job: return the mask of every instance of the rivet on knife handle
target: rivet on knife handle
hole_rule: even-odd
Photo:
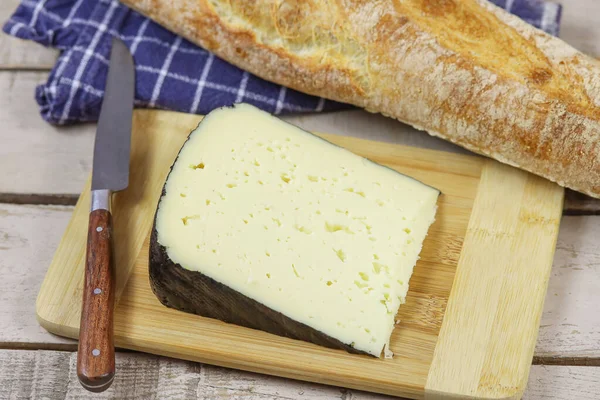
[[[104,209],[94,209],[90,212],[87,244],[82,313],[80,325],[79,342],[77,362],[77,374],[82,385],[89,391],[98,392],[106,390],[112,383],[115,372],[115,355],[113,333],[113,318],[115,285],[112,234],[112,219],[109,205]],[[99,197],[111,196],[107,193],[103,193]],[[98,197],[98,193],[93,191],[94,197]]]

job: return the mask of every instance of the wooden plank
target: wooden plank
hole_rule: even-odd
[[[531,371],[528,387],[522,400],[563,400],[567,399],[588,400],[593,400],[597,399],[600,392],[600,367],[549,366],[534,366]]]
[[[102,394],[90,394],[81,387],[77,380],[75,367],[76,353],[49,351],[27,351],[1,350],[0,355],[0,398],[41,398],[56,399],[60,398],[133,399],[167,399],[228,400],[290,400],[294,399],[317,400],[339,399],[344,400],[386,400],[399,399],[387,396],[239,371],[145,354],[127,353],[116,353],[117,373],[112,387]],[[541,366],[533,366],[523,400],[563,399],[594,400],[600,391],[600,367]]]
[[[0,201],[7,202],[45,204],[74,204],[91,170],[95,124],[86,124],[67,127],[55,127],[44,122],[39,115],[38,107],[33,96],[35,86],[46,80],[46,73],[34,72],[0,72],[0,90],[3,94],[0,98],[0,143],[0,170],[5,171],[0,176]],[[284,118],[307,130],[325,132],[360,138],[367,138],[384,142],[464,154],[471,154],[448,142],[430,136],[389,118],[359,110],[346,111],[308,115],[292,115]],[[600,213],[600,202],[581,195],[569,197],[565,207],[575,213]]]
[[[561,209],[555,206],[562,207],[563,190],[551,183],[535,176],[489,160],[484,167],[447,307],[425,388],[425,398],[437,399],[439,395],[452,395],[457,397],[512,398],[522,394],[526,384],[532,357],[553,257],[552,249],[556,242]],[[520,206],[514,207],[516,201]]]
[[[57,345],[72,344],[73,341],[50,334],[40,326],[36,320],[34,310],[35,299],[49,263],[72,212],[72,207],[48,206],[20,206],[0,204],[0,269],[2,276],[0,283],[0,342],[5,346],[43,346],[46,342]]]
[[[12,69],[45,70],[52,68],[56,60],[58,54],[57,50],[46,48],[36,43],[15,38],[0,31],[0,70]],[[0,3],[0,23],[2,24],[12,15],[20,1],[18,0],[3,0]]]
[[[76,353],[57,352],[2,350],[0,354],[0,398],[9,399],[44,398],[50,399],[65,398],[70,384],[71,377],[69,363]]]
[[[554,359],[568,358],[600,360],[600,350],[597,345],[600,341],[600,316],[597,312],[597,289],[600,285],[600,251],[595,240],[600,234],[600,216],[590,217],[563,217],[559,236],[535,354],[540,361],[548,362]],[[48,265],[71,215],[73,207],[21,206],[0,204],[0,271],[17,271],[17,274],[7,273],[6,278],[0,281],[0,341],[5,347],[42,346],[53,348],[63,343],[70,343],[74,346],[72,341],[49,334],[39,326],[33,314],[35,299]]]
[[[34,97],[35,86],[46,79],[46,73],[34,72],[0,72],[0,127],[0,168],[3,172],[0,176],[0,192],[12,194],[17,193],[43,195],[59,195],[68,194],[74,197],[81,191],[91,169],[94,133],[94,126],[89,124],[63,128],[52,127],[41,119]]]
[[[560,29],[560,38],[584,53],[596,57],[600,57],[600,26],[596,17],[600,14],[600,3],[596,0],[569,0],[561,2],[563,6],[562,22]]]
[[[557,247],[536,349],[536,356],[549,359],[567,357],[600,360],[600,313],[598,312],[600,280],[600,246],[598,246],[600,234],[600,216],[586,217],[564,217],[557,243]]]

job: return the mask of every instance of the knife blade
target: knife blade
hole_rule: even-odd
[[[78,378],[84,388],[93,392],[102,392],[112,385],[115,372],[115,357],[113,333],[113,319],[115,280],[113,253],[111,203],[112,193],[127,188],[129,180],[129,164],[135,81],[135,72],[133,59],[127,47],[119,39],[113,38],[106,87],[96,134],[94,151],[91,190],[91,208],[89,220],[84,280],[83,300],[80,326],[77,365]]]
[[[131,135],[134,87],[134,67],[132,57],[127,47],[120,40],[115,38],[112,47],[106,87],[96,134],[93,160],[92,181],[92,190],[108,190],[117,191],[125,189],[128,185],[129,171],[130,139]]]

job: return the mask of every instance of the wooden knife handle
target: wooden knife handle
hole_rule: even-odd
[[[77,362],[77,372],[79,380],[83,387],[92,392],[102,392],[111,386],[115,372],[115,356],[113,332],[113,316],[115,283],[113,263],[112,218],[109,210],[99,209],[90,213],[88,233],[82,312],[81,316]]]

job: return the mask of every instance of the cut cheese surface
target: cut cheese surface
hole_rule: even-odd
[[[434,221],[438,191],[415,180],[367,160],[248,105],[241,104],[234,107],[215,110],[206,117],[184,145],[166,183],[156,217],[157,241],[164,247],[170,259],[189,271],[197,271],[270,308],[361,351],[379,357],[394,328],[396,311],[405,300],[411,275],[429,227]]]

